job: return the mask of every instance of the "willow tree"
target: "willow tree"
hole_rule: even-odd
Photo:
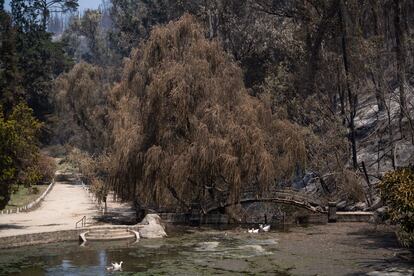
[[[191,204],[227,197],[237,202],[243,189],[255,189],[258,194],[265,191],[279,179],[289,179],[305,162],[305,147],[300,128],[288,122],[274,119],[269,106],[249,95],[244,85],[242,70],[224,51],[218,42],[207,40],[203,28],[189,15],[185,15],[179,20],[154,29],[146,42],[133,52],[125,67],[122,82],[111,92],[111,100],[114,106],[112,114],[113,144],[112,164],[114,168],[109,179],[115,191],[125,200],[136,200],[146,205],[179,209],[190,208]]]
[[[107,117],[107,95],[110,88],[109,79],[110,71],[87,63],[82,62],[77,64],[68,72],[59,76],[55,82],[55,93],[51,99],[55,107],[54,129],[56,136],[60,143],[68,143],[83,150],[93,153],[101,153],[104,149],[108,140]]]

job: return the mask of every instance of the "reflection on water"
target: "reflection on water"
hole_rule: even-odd
[[[247,273],[254,274],[289,275],[281,270],[270,256],[278,249],[278,233],[250,234],[237,230],[224,231],[208,230],[204,229],[199,231],[181,232],[164,239],[142,240],[137,244],[117,243],[90,243],[85,247],[81,247],[76,243],[53,244],[0,251],[0,275],[109,275],[113,274],[126,275],[162,274],[177,275],[243,274]],[[105,269],[111,262],[123,261],[123,272],[110,273]]]

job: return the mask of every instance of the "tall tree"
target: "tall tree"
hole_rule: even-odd
[[[118,51],[114,51],[109,48],[109,43],[108,30],[103,25],[103,20],[108,20],[102,17],[104,14],[99,10],[86,10],[82,17],[72,17],[69,25],[62,35],[62,41],[65,45],[64,48],[67,53],[77,61],[85,61],[89,63],[96,64],[101,66],[105,65],[110,66],[121,62],[121,58],[117,58]]]
[[[318,91],[315,88],[315,81],[319,68],[321,51],[324,41],[329,38],[329,34],[331,30],[335,25],[337,21],[338,9],[341,0],[315,1],[309,2],[296,0],[290,1],[257,0],[252,2],[253,7],[261,12],[273,15],[278,19],[291,20],[298,22],[295,24],[302,26],[306,33],[304,36],[306,51],[306,61],[302,70],[304,77],[298,80],[298,86],[304,96],[306,97]]]
[[[187,14],[179,20],[153,30],[149,40],[140,48],[134,51],[126,67],[124,79],[112,93],[111,100],[117,109],[110,115],[113,120],[113,159],[114,169],[111,173],[111,180],[116,191],[125,199],[138,199],[143,203],[182,209],[190,208],[191,203],[210,199],[219,201],[225,191],[229,191],[231,199],[237,201],[242,189],[252,186],[256,188],[257,193],[265,191],[270,185],[274,185],[274,179],[290,179],[297,169],[304,166],[306,155],[304,141],[300,138],[301,128],[285,121],[273,120],[270,110],[262,103],[248,94],[243,82],[242,71],[225,53],[217,42],[205,40],[203,28],[192,17]]]
[[[342,0],[341,0],[339,10],[340,24],[341,42],[342,56],[343,64],[345,72],[345,82],[347,93],[348,102],[349,110],[349,114],[347,117],[350,131],[349,135],[349,139],[351,143],[352,162],[354,169],[358,168],[357,152],[356,139],[355,118],[357,110],[358,99],[358,95],[353,91],[350,83],[351,79],[350,66],[349,54],[348,43],[348,18],[347,13],[345,9],[345,5]]]
[[[0,209],[3,209],[7,204],[10,198],[12,191],[12,185],[23,185],[28,186],[37,184],[41,178],[41,172],[36,168],[38,159],[39,150],[37,146],[37,137],[41,124],[32,115],[32,110],[24,104],[18,104],[13,109],[10,115],[6,119],[0,105]]]
[[[3,105],[3,110],[7,116],[13,107],[19,100],[24,95],[20,84],[21,78],[17,68],[18,63],[18,59],[16,47],[16,31],[12,25],[11,17],[4,9],[4,0],[0,1],[0,79],[0,104]]]
[[[51,90],[52,79],[65,70],[69,65],[69,61],[65,56],[61,45],[52,41],[51,34],[47,32],[43,25],[41,19],[41,10],[36,8],[37,1],[12,0],[11,3],[13,23],[16,29],[16,47],[18,55],[18,69],[21,74],[21,84],[25,91],[25,98],[34,111],[37,118],[44,119],[46,114],[51,113],[51,107],[48,99],[48,95]]]
[[[399,121],[401,135],[404,136],[402,122],[403,118],[407,116],[407,108],[405,88],[406,84],[406,64],[405,66],[406,58],[406,48],[405,35],[402,18],[403,12],[401,8],[403,1],[397,0],[393,0],[394,23],[395,35],[396,54],[397,66],[397,76],[399,87],[400,114]]]
[[[52,13],[64,13],[72,11],[76,11],[78,7],[78,0],[35,0],[34,3],[33,7],[40,10],[42,18],[42,26],[44,30],[46,30],[49,19]]]

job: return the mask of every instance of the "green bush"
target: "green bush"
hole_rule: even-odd
[[[391,220],[400,226],[398,233],[401,242],[406,246],[414,246],[414,170],[412,166],[411,168],[403,168],[386,174],[379,186],[381,193],[382,200],[388,205]]]
[[[7,204],[13,191],[13,185],[22,185],[29,186],[37,184],[43,178],[37,167],[39,149],[37,145],[37,136],[41,127],[41,123],[32,116],[32,110],[24,104],[18,104],[13,109],[10,115],[6,118],[0,105],[0,209],[3,209]]]

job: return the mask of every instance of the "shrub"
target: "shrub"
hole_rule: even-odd
[[[0,209],[3,209],[7,204],[9,200],[13,185],[21,185],[30,186],[38,183],[42,176],[36,168],[39,153],[39,149],[37,145],[37,137],[42,124],[32,116],[32,111],[26,104],[18,104],[13,109],[9,117],[5,117],[0,106]]]
[[[77,167],[82,176],[82,180],[87,184],[90,185],[90,189],[100,201],[108,194],[108,186],[105,181],[110,167],[111,166],[109,158],[106,154],[102,154],[97,157],[93,157],[86,152],[84,152],[76,148],[74,148],[70,153],[68,159],[76,169]]]
[[[409,168],[403,168],[387,173],[379,185],[382,199],[388,206],[391,219],[401,227],[398,235],[402,243],[406,246],[414,246],[414,171],[413,166]]]
[[[74,148],[69,154],[68,158],[70,163],[74,166],[73,167],[77,168],[82,175],[83,180],[87,183],[85,184],[90,184],[96,172],[96,164],[93,158],[87,153],[78,149],[79,148]]]
[[[345,199],[352,202],[363,202],[365,199],[365,193],[362,184],[361,180],[355,172],[350,170],[344,169],[343,171],[336,175],[333,180],[337,186],[337,191],[338,195],[341,199]]]
[[[44,183],[48,183],[51,182],[54,177],[56,169],[56,164],[55,159],[44,154],[40,154],[38,159],[37,166],[37,170],[40,172],[41,176],[40,182]]]

